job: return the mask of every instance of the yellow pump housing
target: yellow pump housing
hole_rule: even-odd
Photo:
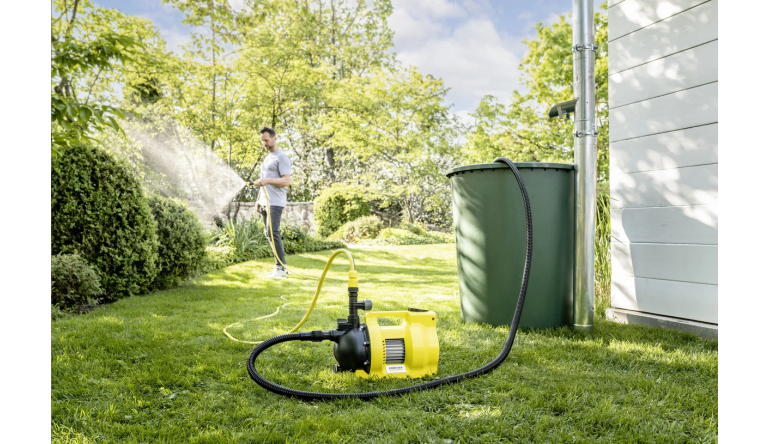
[[[436,315],[434,311],[412,308],[407,311],[367,312],[364,317],[369,336],[371,355],[371,362],[370,371],[356,370],[355,375],[364,378],[378,377],[383,378],[404,378],[408,377],[417,378],[436,374],[439,357],[439,345],[436,327]],[[378,319],[385,317],[399,317],[403,319],[401,325],[393,326],[382,326],[378,325]]]

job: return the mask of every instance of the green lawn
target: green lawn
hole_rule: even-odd
[[[546,331],[520,331],[508,359],[490,374],[430,391],[368,401],[301,402],[267,392],[251,381],[244,365],[252,346],[227,340],[221,329],[227,324],[268,314],[283,303],[281,296],[293,302],[274,317],[230,330],[234,336],[254,341],[282,333],[296,325],[313,294],[318,282],[294,278],[278,281],[262,278],[273,266],[269,259],[235,265],[202,277],[182,287],[123,300],[83,315],[64,318],[52,323],[52,420],[55,442],[182,442],[263,443],[267,442],[328,443],[615,442],[717,442],[717,342],[676,332],[610,323],[597,318],[594,333],[583,337],[566,328]],[[417,305],[437,311],[440,345],[439,377],[469,371],[493,359],[502,348],[508,329],[461,323],[458,300],[452,296],[457,287],[454,244],[425,246],[352,248],[360,278],[360,299],[373,299],[375,310],[395,310]],[[332,343],[293,342],[276,346],[257,361],[258,371],[276,383],[310,391],[369,391],[410,385],[408,381],[370,381],[331,372]],[[337,317],[346,317],[346,260],[338,256],[314,312],[302,331],[334,328]],[[319,276],[329,251],[288,257],[289,265]]]

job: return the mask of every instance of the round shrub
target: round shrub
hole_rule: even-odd
[[[280,231],[286,254],[299,254],[309,252],[339,248],[346,248],[342,242],[317,238],[309,234],[307,230],[298,224],[287,221],[281,224]],[[271,248],[268,255],[273,256]],[[270,241],[265,238],[266,242]]]
[[[225,245],[223,246],[207,246],[204,258],[199,267],[196,271],[196,275],[204,274],[226,267],[240,261],[235,251],[235,248],[229,245]]]
[[[376,216],[365,216],[346,223],[328,238],[331,239],[342,239],[347,242],[354,242],[366,239],[375,239],[383,228],[382,221]]]
[[[104,300],[111,301],[134,294],[139,294],[149,291],[158,271],[156,263],[158,247],[156,225],[138,182],[123,165],[119,163],[103,149],[86,145],[71,146],[52,158],[51,225],[51,242],[53,254],[77,252],[92,265],[99,276],[105,293]]]
[[[421,224],[417,223],[411,223],[403,221],[399,228],[406,230],[418,236],[426,236],[427,232],[425,226]]]
[[[381,245],[416,245],[427,244],[450,243],[455,243],[454,234],[436,232],[438,231],[429,231],[424,235],[416,234],[406,229],[398,228],[383,228],[373,243]]]
[[[366,191],[360,186],[336,184],[322,191],[314,201],[314,219],[316,227],[316,232],[321,236],[326,237],[332,234],[340,227],[347,222],[351,221],[363,216],[367,216],[372,212],[366,195]]]
[[[205,232],[196,215],[181,202],[174,199],[153,195],[148,200],[153,217],[157,225],[158,247],[158,265],[159,271],[154,282],[154,288],[166,288],[177,285],[182,281],[193,275],[200,267],[206,255],[206,248],[207,240]]]
[[[98,297],[103,293],[99,277],[91,266],[90,266],[78,253],[52,256],[51,261],[51,303],[58,309],[70,309],[85,305],[98,303]]]

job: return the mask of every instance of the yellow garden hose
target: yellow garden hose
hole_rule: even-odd
[[[355,263],[352,255],[347,249],[339,249],[334,251],[328,260],[319,280],[316,292],[306,313],[296,326],[286,333],[292,333],[297,332],[302,325],[306,322],[315,306],[325,279],[327,273],[335,257],[341,254],[345,254],[348,259],[350,267],[348,275],[348,287],[358,287],[358,276],[355,267]],[[223,328],[223,333],[230,339],[237,342],[252,344],[259,344],[264,341],[246,341],[235,338],[228,333],[227,329],[236,325],[242,324],[244,322],[257,321],[274,316],[279,313],[280,309],[290,304],[285,298],[281,297],[286,303],[280,306],[271,314],[255,318],[249,321],[241,321],[230,324]],[[285,267],[287,266],[278,258],[272,237],[272,228],[270,220],[269,205],[269,201],[267,201],[267,218],[270,230],[270,242],[277,260]],[[310,278],[309,276],[304,276],[297,273],[298,275]],[[267,200],[267,193],[264,194]]]

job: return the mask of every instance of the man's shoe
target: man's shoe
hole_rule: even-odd
[[[288,272],[285,269],[281,268],[275,268],[272,272],[267,275],[268,278],[285,278],[288,276]]]

